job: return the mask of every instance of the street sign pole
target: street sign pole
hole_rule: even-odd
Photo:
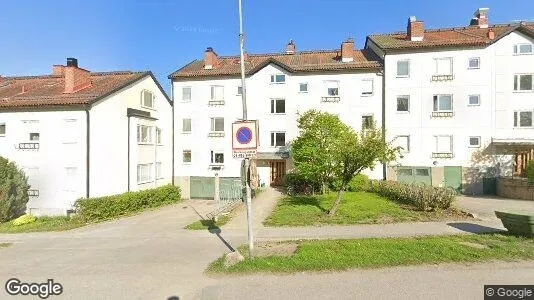
[[[247,215],[248,235],[249,253],[249,257],[253,260],[253,253],[254,245],[253,241],[252,220],[252,214],[251,191],[249,177],[250,160],[246,157],[244,160],[244,165],[245,169],[243,181],[245,182],[246,197]],[[245,74],[244,47],[243,21],[242,4],[242,0],[238,0],[239,8],[239,28],[240,50],[241,73],[242,91],[242,99],[243,117],[243,121],[247,121],[246,89]]]

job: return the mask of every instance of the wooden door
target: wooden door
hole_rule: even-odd
[[[281,186],[283,177],[285,174],[285,162],[283,161],[271,161],[270,164],[270,173],[271,171],[270,178],[271,186]]]

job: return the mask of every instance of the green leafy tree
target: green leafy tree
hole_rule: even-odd
[[[5,222],[16,218],[24,214],[26,209],[26,205],[29,199],[28,192],[29,186],[24,172],[17,167],[14,163],[0,156],[0,222]]]

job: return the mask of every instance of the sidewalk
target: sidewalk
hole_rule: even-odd
[[[275,207],[278,201],[283,195],[282,193],[272,188],[268,187],[263,190],[256,199],[252,199],[252,221],[254,229],[260,229],[264,227],[262,223],[270,214]],[[222,230],[233,229],[242,229],[247,228],[247,214],[246,205],[242,205],[238,210],[233,218],[226,225],[222,226]]]

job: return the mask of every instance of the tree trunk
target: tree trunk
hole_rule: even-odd
[[[343,184],[338,192],[336,199],[331,209],[328,214],[330,216],[334,216],[337,211],[339,207],[341,201],[343,197],[343,194],[346,188],[346,184]]]

